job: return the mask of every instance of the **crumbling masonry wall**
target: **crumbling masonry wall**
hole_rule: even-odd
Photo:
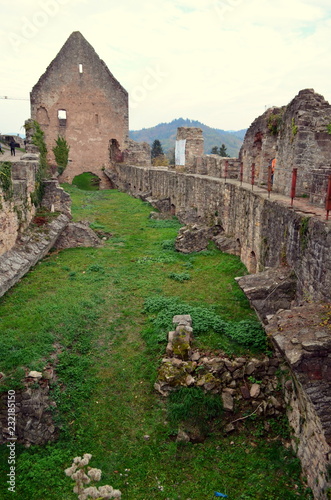
[[[325,185],[331,162],[331,106],[323,97],[312,89],[305,89],[300,91],[288,105],[281,108],[270,108],[253,122],[246,134],[239,156],[243,163],[244,181],[250,182],[251,178],[252,163],[255,163],[255,183],[261,185],[267,185],[267,169],[269,160],[276,158],[276,166],[273,185],[273,191],[290,196],[292,173],[293,168],[297,168],[297,176],[296,195],[310,197],[310,201],[323,206],[325,202]]]
[[[31,201],[30,195],[35,191],[35,178],[39,163],[31,161],[19,161],[11,163],[11,188],[7,192],[0,186],[0,256],[2,255],[13,247],[19,234],[29,225],[35,213],[35,207]]]
[[[107,186],[102,168],[109,166],[109,140],[115,139],[123,151],[125,142],[128,138],[128,93],[113,76],[105,64],[96,53],[93,48],[79,32],[73,32],[58,54],[33,88],[31,94],[31,118],[39,122],[44,132],[50,162],[54,164],[55,160],[52,151],[58,136],[64,137],[70,147],[69,158],[69,163],[62,177],[63,181],[71,182],[75,176],[87,171],[98,175],[102,181],[102,187]]]
[[[181,173],[159,168],[147,168],[121,165],[116,172],[106,171],[116,186],[135,196],[144,196],[156,200],[164,200],[163,205],[178,216],[183,223],[197,223],[201,225],[215,226],[222,235],[237,242],[239,256],[251,273],[262,271],[266,267],[277,267],[286,263],[292,268],[298,278],[298,291],[300,296],[314,300],[331,300],[331,232],[330,223],[313,216],[289,210],[281,202],[268,200],[267,194],[247,189],[230,180],[226,183],[221,179],[211,178],[205,175]]]

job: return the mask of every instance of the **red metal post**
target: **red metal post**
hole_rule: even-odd
[[[243,162],[241,162],[240,165],[240,183],[242,186],[243,178]]]
[[[293,168],[292,172],[292,176],[291,193],[291,208],[293,205],[293,201],[295,197],[296,191],[297,172],[297,168]]]
[[[225,183],[226,183],[228,172],[228,160],[225,160],[224,171]]]
[[[255,182],[255,163],[252,163],[251,170],[251,181],[252,189],[253,191],[253,187]]]
[[[328,186],[326,198],[326,220],[328,220],[329,216],[329,212],[331,209],[331,175],[329,175]]]
[[[268,193],[268,197],[270,197],[270,193],[272,190],[272,169],[271,162],[269,162],[268,169],[268,188],[267,186]]]

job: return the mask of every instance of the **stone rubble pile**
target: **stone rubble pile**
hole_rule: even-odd
[[[42,372],[34,371],[30,371],[23,380],[24,388],[15,392],[15,436],[18,442],[23,444],[28,447],[31,445],[43,445],[50,441],[56,440],[58,436],[58,429],[55,427],[52,416],[52,408],[56,407],[56,403],[49,399],[49,382],[54,379],[54,372],[52,367],[48,366]],[[6,444],[10,435],[10,431],[8,428],[7,393],[3,393],[0,398],[0,444]],[[0,374],[0,378],[5,378],[4,374]]]
[[[285,411],[285,406],[282,394],[280,378],[284,378],[284,368],[277,357],[270,358],[264,355],[261,359],[243,356],[232,359],[221,353],[204,353],[191,347],[193,336],[192,321],[190,315],[179,315],[173,317],[173,323],[177,326],[174,331],[169,332],[166,354],[158,371],[158,377],[154,387],[161,395],[168,396],[170,392],[182,387],[200,387],[206,392],[217,394],[222,398],[224,411],[239,414],[241,409],[256,411],[257,415],[269,417],[282,415]],[[230,432],[235,428],[231,424],[225,430]]]

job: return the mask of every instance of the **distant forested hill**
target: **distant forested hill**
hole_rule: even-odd
[[[198,127],[203,130],[204,142],[204,150],[205,154],[209,154],[213,146],[218,146],[219,148],[222,144],[226,144],[227,152],[231,157],[237,157],[242,144],[246,129],[235,131],[226,131],[209,127],[198,121],[180,118],[168,123],[161,123],[153,127],[129,132],[130,138],[138,142],[146,142],[152,145],[153,141],[156,139],[160,140],[165,154],[175,147],[176,136],[178,127],[186,126],[189,127]]]

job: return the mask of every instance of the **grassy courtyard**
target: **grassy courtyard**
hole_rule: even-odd
[[[24,370],[41,370],[51,359],[55,359],[57,378],[51,384],[51,397],[57,403],[53,418],[61,430],[59,440],[43,447],[17,447],[16,494],[8,493],[6,484],[8,449],[2,445],[0,459],[1,475],[0,498],[24,500],[70,500],[78,497],[72,493],[72,484],[62,471],[70,465],[74,456],[92,453],[91,465],[103,470],[102,484],[109,484],[122,491],[122,499],[149,500],[154,499],[193,500],[213,498],[215,490],[226,494],[230,500],[258,499],[267,500],[313,498],[302,483],[300,464],[288,447],[284,446],[284,436],[280,428],[266,434],[262,422],[248,420],[240,435],[224,436],[220,429],[221,415],[214,420],[213,431],[203,443],[177,443],[165,402],[153,389],[157,368],[165,350],[166,332],[172,326],[164,323],[157,333],[145,306],[147,300],[177,297],[181,304],[206,310],[232,324],[245,321],[255,323],[255,315],[233,278],[247,272],[238,258],[224,254],[212,247],[198,254],[184,255],[175,252],[173,243],[180,226],[177,220],[153,220],[149,218],[151,206],[116,190],[84,191],[74,186],[64,186],[73,198],[73,220],[88,220],[101,237],[107,238],[101,248],[81,248],[52,252],[0,300],[0,370],[6,374],[4,389],[17,389]],[[210,330],[199,335],[196,341],[200,347],[225,350],[228,355],[248,354],[248,347],[230,336],[223,336]]]

